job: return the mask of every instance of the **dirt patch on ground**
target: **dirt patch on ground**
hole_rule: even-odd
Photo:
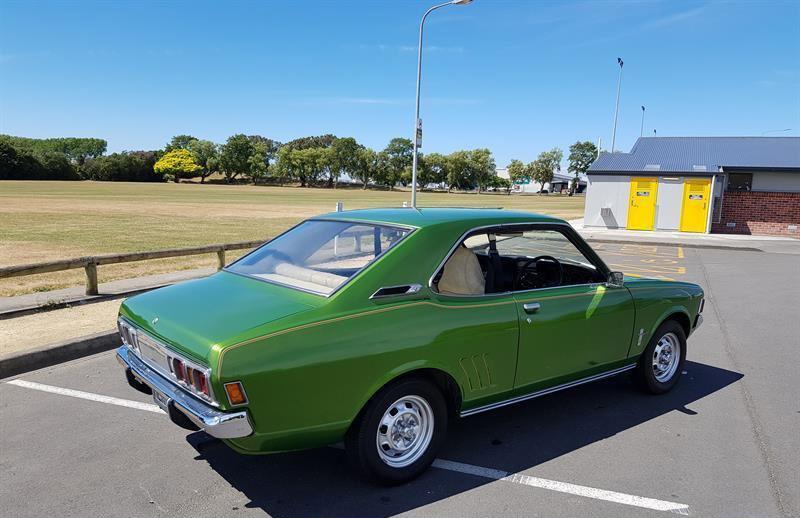
[[[0,355],[6,355],[36,348],[96,333],[112,330],[116,328],[116,320],[121,300],[110,301],[88,304],[1,320],[0,321]]]

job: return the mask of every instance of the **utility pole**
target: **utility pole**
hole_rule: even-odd
[[[422,144],[422,121],[420,117],[421,72],[423,52],[423,37],[424,23],[428,15],[435,10],[451,5],[467,5],[474,0],[449,0],[447,2],[433,6],[425,12],[421,20],[419,28],[418,60],[416,84],[416,94],[413,147],[411,207],[416,208],[417,181],[418,165],[418,150]]]

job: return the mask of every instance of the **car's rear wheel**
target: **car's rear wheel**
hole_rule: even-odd
[[[447,426],[447,410],[445,401],[439,389],[433,384],[423,379],[411,378],[388,385],[372,398],[351,427],[346,437],[346,448],[350,461],[368,478],[381,484],[398,484],[412,479],[424,471],[432,462],[443,441]]]
[[[641,356],[636,371],[636,378],[640,385],[645,391],[655,394],[661,394],[669,391],[677,384],[684,365],[686,354],[686,337],[682,326],[674,320],[668,320],[661,325],[654,334]]]

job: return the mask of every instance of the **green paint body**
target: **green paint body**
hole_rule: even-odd
[[[547,288],[525,292],[468,297],[444,296],[429,288],[429,280],[461,235],[477,227],[511,224],[562,225],[575,237],[567,223],[549,216],[490,209],[373,209],[327,214],[318,218],[399,224],[414,228],[413,232],[328,298],[223,271],[209,277],[155,290],[126,300],[119,313],[179,352],[212,369],[212,386],[223,410],[231,407],[224,398],[223,383],[241,380],[249,398],[247,409],[256,433],[248,437],[225,441],[241,453],[258,454],[315,447],[340,441],[369,398],[393,379],[425,368],[449,375],[460,391],[461,412],[635,363],[657,327],[667,318],[678,318],[691,333],[703,295],[701,287],[690,283],[626,277],[625,286],[613,288],[600,284]],[[424,286],[416,295],[374,300],[369,298],[378,288],[414,283]],[[534,300],[542,305],[537,314],[527,315],[521,306]]]

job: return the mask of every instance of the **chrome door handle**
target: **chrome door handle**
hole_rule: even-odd
[[[537,302],[530,302],[532,303],[527,303],[523,304],[523,309],[524,309],[526,313],[530,314],[535,313],[541,308],[541,304]]]

